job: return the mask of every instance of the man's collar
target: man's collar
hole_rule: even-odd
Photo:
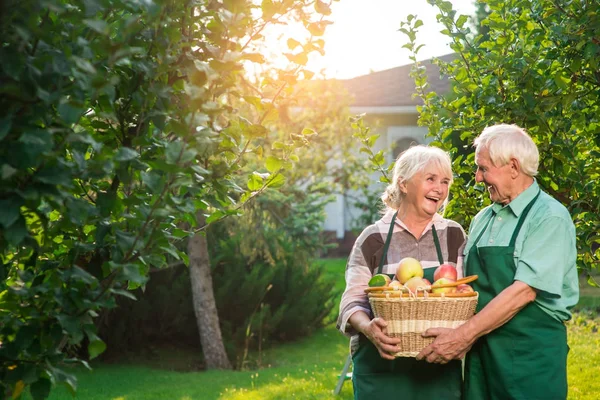
[[[522,192],[513,200],[509,204],[505,206],[499,203],[494,203],[492,206],[492,210],[496,215],[502,208],[508,207],[513,213],[516,217],[519,217],[523,211],[534,197],[538,194],[539,190],[540,190],[536,180],[534,179],[532,184],[528,188]]]

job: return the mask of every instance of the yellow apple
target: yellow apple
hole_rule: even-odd
[[[419,261],[414,258],[406,257],[401,260],[398,265],[396,272],[396,278],[400,283],[404,284],[410,279],[414,277],[422,278],[424,274],[423,269]]]

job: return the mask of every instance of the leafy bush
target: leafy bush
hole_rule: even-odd
[[[327,318],[335,305],[332,284],[324,280],[322,267],[313,266],[312,258],[324,248],[318,234],[324,217],[322,210],[326,200],[316,193],[294,193],[297,202],[291,207],[290,193],[268,192],[239,218],[221,221],[210,228],[208,233],[214,291],[225,345],[231,359],[237,359],[237,367],[246,367],[245,357],[249,349],[260,349],[276,342],[289,341],[308,335],[327,322]],[[154,272],[144,291],[139,290],[134,293],[140,300],[120,299],[118,309],[109,311],[100,321],[99,332],[110,347],[106,357],[118,357],[119,353],[147,351],[150,347],[174,344],[198,349],[199,359],[201,350],[198,346],[197,327],[192,305],[189,275],[185,266],[180,265],[170,269]]]

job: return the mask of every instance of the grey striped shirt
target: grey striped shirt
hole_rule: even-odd
[[[346,288],[342,296],[337,324],[337,328],[346,335],[351,337],[351,350],[353,354],[358,346],[358,334],[347,321],[354,312],[361,310],[372,316],[367,296],[363,290],[368,287],[368,281],[377,271],[383,252],[384,245],[394,211],[387,212],[380,220],[364,229],[357,239],[349,256],[345,272]],[[396,219],[392,237],[382,273],[395,274],[398,262],[405,257],[412,257],[418,259],[424,268],[436,268],[439,264],[432,232],[432,224],[436,229],[439,240],[444,262],[454,265],[457,269],[459,278],[463,276],[463,252],[466,241],[466,236],[462,227],[457,223],[436,214],[419,239],[412,235],[402,221]]]

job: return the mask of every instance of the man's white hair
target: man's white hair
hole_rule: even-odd
[[[537,175],[539,163],[539,151],[536,145],[526,131],[518,126],[513,124],[499,124],[485,128],[481,134],[474,141],[474,146],[476,146],[476,153],[484,148],[488,150],[491,161],[497,167],[504,166],[513,158],[517,159],[520,163],[521,169],[526,175],[533,177]]]

